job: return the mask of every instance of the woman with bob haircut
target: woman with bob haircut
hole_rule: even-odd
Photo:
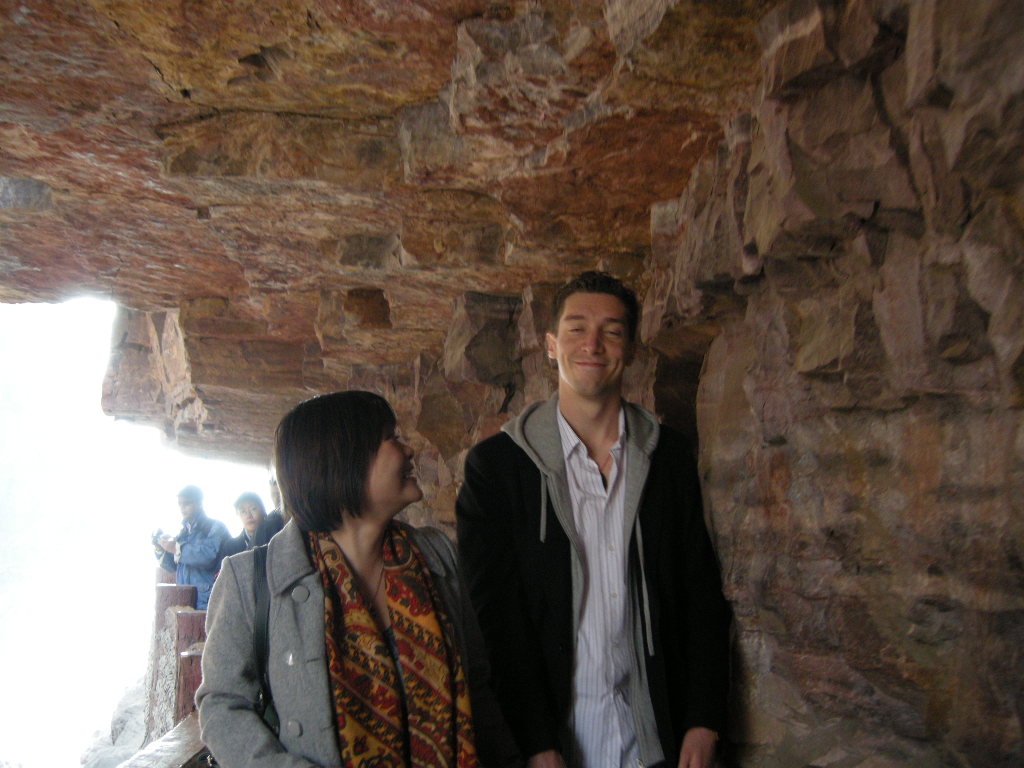
[[[279,720],[279,732],[267,725],[258,708],[261,688],[254,651],[254,551],[248,551],[226,559],[210,600],[202,665],[203,681],[196,695],[203,740],[222,767],[393,766],[452,768],[509,764],[517,758],[489,685],[489,673],[481,636],[448,539],[439,529],[415,528],[394,519],[403,508],[423,498],[413,468],[411,448],[397,437],[395,413],[384,399],[370,392],[346,391],[315,397],[296,406],[277,426],[274,465],[289,523],[267,546],[266,576],[270,592],[268,677],[271,699]]]

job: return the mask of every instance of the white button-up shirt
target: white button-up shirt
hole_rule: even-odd
[[[612,458],[606,485],[596,462],[589,457],[585,446],[559,411],[558,422],[570,489],[574,521],[582,547],[584,579],[581,613],[577,635],[573,688],[573,731],[578,753],[564,756],[570,766],[582,768],[637,768],[639,755],[628,698],[630,668],[627,617],[626,562],[627,554],[624,527],[625,445],[625,416],[620,408],[618,441],[611,449]]]

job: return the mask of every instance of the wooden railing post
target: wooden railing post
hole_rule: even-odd
[[[204,638],[194,637],[196,623],[201,627],[205,624],[205,611],[195,611],[197,591],[194,586],[167,584],[157,584],[156,589],[156,602],[149,664],[146,677],[145,733],[144,744],[148,744],[171,730],[180,719],[178,682],[179,674],[179,653]],[[185,638],[179,641],[179,612],[191,615],[184,632]]]
[[[177,657],[177,674],[175,704],[175,723],[179,722],[194,710],[194,695],[201,681],[201,659],[205,636],[205,624],[206,612],[187,609],[175,609],[175,649]]]

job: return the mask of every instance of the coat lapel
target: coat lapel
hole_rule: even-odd
[[[339,765],[340,761],[335,733],[336,725],[333,711],[325,650],[324,597],[322,585],[307,553],[303,532],[291,520],[268,545],[267,577],[272,599],[271,628],[271,656],[271,664],[283,664],[297,674],[282,675],[282,679],[295,680],[296,685],[287,693],[290,699],[303,701],[302,716],[308,726],[323,730],[318,745],[327,752],[326,765]],[[289,725],[282,722],[282,729]]]

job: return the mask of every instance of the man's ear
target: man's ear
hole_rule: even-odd
[[[637,346],[636,341],[629,341],[624,352],[624,362],[627,367],[634,362],[636,356]]]
[[[547,355],[549,359],[556,360],[556,355],[557,343],[555,337],[551,332],[547,332],[545,336]]]

